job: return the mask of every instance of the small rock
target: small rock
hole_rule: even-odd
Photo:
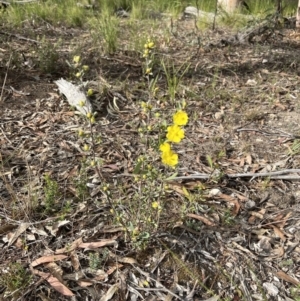
[[[251,86],[256,86],[257,85],[257,81],[252,79],[248,79],[246,83],[246,85]]]
[[[216,112],[215,115],[216,120],[220,120],[223,119],[223,118],[225,114],[224,115],[224,111],[222,108],[220,112]]]
[[[245,204],[245,209],[249,209],[248,210],[253,208],[257,205],[256,204],[253,200],[248,200]]]
[[[209,195],[212,196],[216,196],[220,194],[221,194],[221,193],[220,189],[214,188],[215,189],[211,189],[209,192]]]
[[[269,295],[274,296],[278,295],[278,291],[279,292],[277,287],[274,284],[266,282],[262,284],[264,285],[263,286],[267,291]]]
[[[115,12],[118,17],[123,18],[128,18],[130,17],[130,13],[125,10],[122,8],[119,9]]]
[[[197,8],[192,6],[187,6],[189,7],[186,7],[184,11],[184,15],[192,15],[197,17],[199,16],[199,12]]]

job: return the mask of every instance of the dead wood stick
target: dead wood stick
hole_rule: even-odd
[[[0,0],[0,4],[2,4],[6,6],[8,6],[12,4],[26,4],[40,1],[38,0],[31,0],[15,1],[11,1],[13,2],[8,1]]]
[[[296,173],[300,173],[300,169],[287,169],[285,170],[272,172],[256,173],[248,173],[228,174],[223,174],[229,178],[245,178],[245,177],[253,179],[259,177],[267,177],[271,179],[295,180],[300,180],[300,176],[296,175],[285,175],[287,174]],[[210,174],[195,173],[194,175],[182,176],[171,178],[166,181],[181,180],[187,180],[204,179],[208,179],[212,177],[212,175]]]
[[[15,34],[6,32],[0,31],[0,34],[9,36],[17,38],[17,39],[26,41],[37,44],[41,43],[39,41],[28,38]]]

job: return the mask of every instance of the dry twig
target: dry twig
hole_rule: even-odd
[[[251,180],[258,177],[266,177],[270,179],[274,179],[295,180],[300,180],[300,176],[296,175],[287,175],[283,176],[284,174],[299,173],[300,173],[300,169],[287,169],[285,170],[272,172],[256,173],[246,173],[230,174],[226,174],[223,176],[230,178],[251,178]],[[211,178],[211,174],[196,173],[194,175],[182,176],[172,178],[167,180],[167,181],[180,180],[209,179]]]

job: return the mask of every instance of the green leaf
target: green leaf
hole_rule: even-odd
[[[183,186],[182,189],[184,193],[184,194],[188,199],[190,196],[190,195],[187,189]]]
[[[208,163],[211,168],[215,168],[212,166],[214,165],[212,160],[211,156],[207,155],[206,158]]]
[[[141,167],[143,162],[141,161],[139,162],[138,163],[134,169],[133,174],[141,174]]]
[[[168,181],[174,179],[178,174],[176,171],[174,174],[173,174],[169,177],[164,180]]]

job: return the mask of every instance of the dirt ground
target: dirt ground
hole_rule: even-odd
[[[148,120],[141,112],[140,101],[147,101],[146,80],[143,76],[141,54],[125,48],[126,41],[122,41],[121,50],[113,55],[104,54],[94,47],[88,32],[76,29],[28,26],[16,32],[3,29],[0,36],[0,81],[3,86],[0,115],[0,248],[0,274],[4,277],[6,267],[13,262],[19,262],[32,279],[14,300],[68,300],[70,295],[75,300],[300,300],[300,272],[299,268],[300,252],[299,204],[300,126],[299,80],[300,66],[300,34],[294,29],[277,29],[249,44],[220,47],[219,41],[232,33],[222,29],[204,31],[195,28],[193,20],[176,21],[173,29],[166,20],[165,27],[170,27],[169,44],[159,44],[162,39],[160,31],[156,32],[157,56],[169,61],[177,68],[183,65],[188,67],[181,80],[176,97],[177,101],[186,100],[189,118],[184,143],[176,149],[180,156],[177,178],[169,181],[159,226],[150,235],[146,249],[136,250],[123,228],[114,221],[110,205],[98,187],[105,182],[112,187],[112,199],[124,200],[117,207],[126,212],[134,199],[135,187],[132,175],[138,157],[146,153],[154,165],[163,170],[157,150],[147,147],[141,139],[139,129],[147,121],[149,126],[155,127],[155,119]],[[89,196],[84,203],[78,200],[72,179],[79,174],[86,154],[82,149],[83,139],[78,137],[78,129],[90,130],[86,120],[75,112],[59,93],[54,81],[60,78],[70,79],[70,75],[67,63],[79,48],[85,64],[91,67],[86,79],[95,92],[91,102],[98,113],[93,130],[101,135],[101,144],[97,145],[96,154],[102,160],[101,177],[89,166],[87,177]],[[56,180],[61,189],[60,206],[71,200],[71,209],[64,213],[43,213],[44,174]],[[158,93],[151,101],[156,110],[170,119],[175,106],[168,101],[167,83],[161,67],[157,65],[152,72],[159,76]],[[50,46],[58,42],[53,66],[44,66],[51,53],[33,41],[40,33],[44,33]],[[89,250],[97,250],[103,265],[95,272],[89,268]],[[67,257],[33,264],[36,259],[54,255]],[[182,206],[188,196],[193,196],[192,205],[182,214]],[[157,139],[159,133],[155,130],[148,132],[148,140]],[[4,297],[7,287],[2,286],[2,300],[13,300],[14,296]],[[53,278],[63,285],[54,290]],[[207,175],[205,179],[198,179],[196,173]],[[118,108],[111,108],[115,96]],[[126,36],[126,21],[124,21],[124,36]],[[102,242],[95,247],[89,244]],[[252,175],[264,172],[264,176]]]

